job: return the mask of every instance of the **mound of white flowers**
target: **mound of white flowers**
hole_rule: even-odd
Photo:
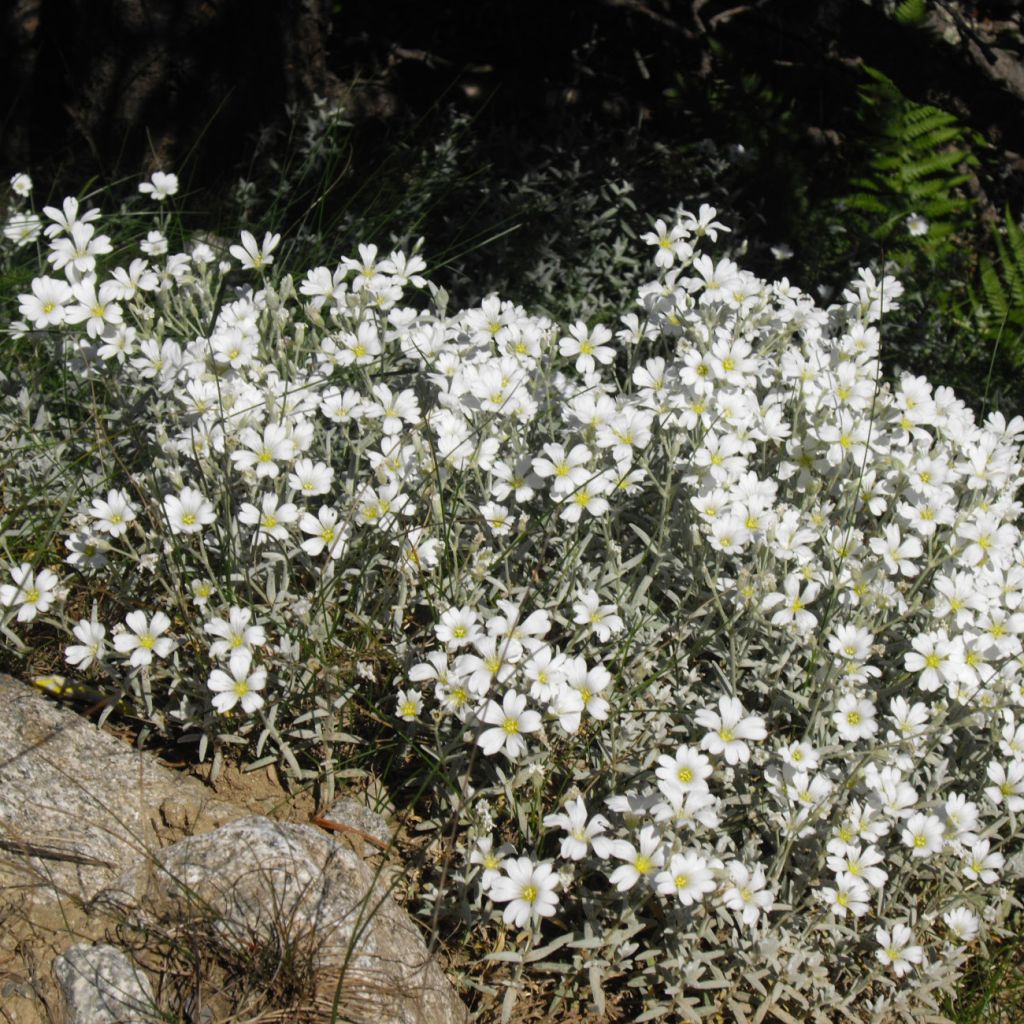
[[[27,641],[40,621],[63,633],[68,675],[120,700],[154,727],[199,741],[203,756],[229,745],[307,777],[336,766],[348,710],[358,704],[408,739],[409,774],[423,777],[421,815],[456,843],[459,856],[427,873],[415,896],[424,915],[475,912],[483,936],[503,925],[529,933],[492,956],[512,974],[547,975],[555,1000],[584,993],[599,1013],[608,991],[632,1000],[636,1019],[702,1019],[714,1009],[735,1020],[923,1020],[989,939],[1006,934],[1022,860],[1016,815],[1024,806],[1024,549],[1018,527],[1024,421],[991,414],[982,425],[953,393],[914,376],[882,382],[878,330],[902,288],[865,270],[828,310],[785,281],[767,282],[703,250],[726,230],[709,207],[654,227],[655,275],[616,324],[555,324],[494,295],[453,315],[419,257],[370,247],[296,280],[272,273],[278,235],[250,236],[220,253],[208,239],[173,253],[158,229],[135,251],[115,250],[97,213],[70,200],[42,211],[47,265],[20,299],[16,336],[34,334],[64,362],[63,386],[92,418],[90,429],[54,418],[63,478],[82,482],[47,555],[10,565],[0,594],[7,628]],[[45,398],[24,396],[4,413],[21,424]],[[161,203],[176,191],[164,175],[148,192]]]

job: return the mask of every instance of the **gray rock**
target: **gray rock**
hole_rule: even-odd
[[[42,893],[64,892],[88,898],[146,855],[148,850],[174,837],[161,834],[161,808],[188,823],[188,831],[201,831],[245,815],[247,811],[211,797],[200,783],[161,767],[152,755],[134,749],[70,710],[42,697],[24,683],[0,673],[0,884],[35,884]]]
[[[352,796],[343,796],[334,802],[328,811],[321,815],[323,819],[351,826],[374,837],[386,847],[392,843],[394,838],[394,829],[384,816],[371,809]]]
[[[53,969],[65,1006],[64,1024],[150,1024],[160,1019],[149,980],[120,950],[113,946],[80,944],[73,947],[54,960]]]
[[[455,1024],[467,1020],[467,1011],[429,953],[413,921],[390,897],[386,884],[355,853],[314,828],[251,817],[229,823],[211,833],[190,837],[155,853],[149,863],[132,869],[98,897],[97,904],[127,914],[140,928],[150,924],[186,924],[193,936],[204,934],[226,957],[259,949],[288,952],[288,960],[309,962],[313,974],[332,981],[328,996],[340,989],[340,1017],[382,1024]]]

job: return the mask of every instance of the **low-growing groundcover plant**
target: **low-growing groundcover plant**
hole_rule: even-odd
[[[551,1011],[581,997],[600,1015],[610,997],[630,999],[632,1019],[928,1020],[972,958],[1009,932],[1022,859],[1017,815],[1024,807],[1024,549],[1018,527],[1024,421],[992,414],[981,424],[951,390],[910,375],[884,383],[878,358],[882,327],[902,292],[895,279],[863,269],[836,304],[824,309],[786,281],[762,281],[714,250],[728,238],[710,206],[653,225],[654,274],[615,324],[555,324],[495,295],[453,314],[419,253],[381,252],[371,244],[298,280],[274,274],[279,235],[193,242],[173,253],[159,226],[137,246],[116,249],[97,210],[69,199],[41,212],[15,244],[38,244],[44,264],[20,294],[7,345],[52,354],[46,391],[30,390],[26,369],[7,359],[2,427],[10,453],[2,494],[7,579],[0,588],[5,644],[19,653],[58,645],[64,671],[159,732],[197,742],[201,757],[278,761],[298,779],[342,772],[361,738],[344,730],[366,722],[402,761],[421,828],[451,838],[456,855],[424,867],[408,898],[436,926],[452,920],[492,945],[487,986],[507,986],[506,1019],[526,979],[546,979]],[[177,180],[161,174],[145,190],[157,204],[173,201]]]

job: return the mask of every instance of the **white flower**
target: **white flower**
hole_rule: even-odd
[[[13,191],[18,195],[24,198],[29,196],[32,193],[33,185],[31,178],[27,173],[15,173],[10,179],[10,185]]]
[[[482,889],[486,892],[490,887],[502,874],[502,863],[509,853],[513,852],[513,848],[505,843],[495,851],[493,847],[493,836],[486,836],[477,840],[470,854],[470,864],[484,867],[480,882]],[[493,827],[493,821],[489,821],[487,827]]]
[[[176,174],[157,171],[151,175],[150,181],[138,184],[138,192],[151,196],[156,202],[161,202],[178,192],[179,182]]]
[[[911,236],[918,237],[925,235],[929,229],[929,223],[925,217],[915,212],[910,214],[905,218],[905,222],[908,232]]]
[[[791,624],[801,633],[809,633],[817,624],[817,617],[807,609],[807,605],[813,603],[821,589],[816,581],[807,582],[801,590],[802,577],[796,574],[790,574],[785,579],[782,593],[777,592],[769,594],[762,602],[762,610],[768,611],[781,605],[773,615],[771,621],[773,625],[783,626]]]
[[[102,660],[105,654],[105,644],[106,628],[95,620],[81,619],[73,630],[74,637],[79,640],[78,644],[68,646],[65,650],[65,659],[71,664],[83,670],[87,669],[96,662]]]
[[[127,532],[128,524],[136,519],[136,512],[126,493],[115,489],[110,489],[105,500],[98,498],[93,499],[89,513],[96,521],[96,528],[114,537],[120,537]]]
[[[472,609],[468,607],[450,608],[442,613],[440,622],[434,627],[435,635],[440,642],[453,649],[471,644],[481,633],[478,614]]]
[[[819,896],[833,914],[844,918],[848,912],[855,917],[863,917],[869,909],[870,894],[867,886],[862,882],[848,875],[838,877],[835,888],[823,887],[818,892]]]
[[[719,700],[719,713],[706,709],[699,709],[694,716],[695,723],[710,730],[701,740],[700,747],[714,754],[724,754],[726,762],[731,765],[748,762],[750,751],[747,741],[759,741],[765,739],[767,734],[763,719],[758,716],[748,715],[738,699],[722,696]]]
[[[611,827],[604,815],[597,814],[587,821],[587,810],[583,797],[569,801],[565,804],[565,813],[546,815],[542,823],[547,827],[560,827],[568,833],[561,843],[561,857],[577,861],[583,859],[587,854],[591,846],[598,857],[607,858],[612,851],[612,841],[601,834]]]
[[[22,622],[32,621],[39,614],[45,614],[57,597],[56,590],[59,583],[58,577],[48,569],[42,569],[37,573],[33,571],[30,563],[26,562],[11,570],[11,577],[15,583],[0,586],[0,603],[7,607],[18,606],[17,621]]]
[[[254,543],[262,544],[271,539],[284,540],[288,535],[287,526],[295,522],[299,515],[297,507],[292,503],[280,504],[278,497],[273,492],[262,495],[260,508],[250,503],[243,503],[238,514],[239,521],[244,524],[257,527]]]
[[[919,858],[926,858],[940,851],[944,844],[943,834],[944,830],[941,820],[935,815],[929,815],[919,812],[909,818],[901,835],[902,842],[911,849],[911,856]]]
[[[728,865],[730,884],[723,893],[722,899],[726,907],[740,913],[743,923],[750,926],[756,923],[761,913],[770,911],[774,905],[774,897],[767,884],[764,868],[760,865],[755,865],[752,871],[739,861],[733,861]]]
[[[504,874],[492,882],[488,894],[492,901],[508,903],[503,912],[504,923],[523,929],[533,918],[552,916],[558,907],[558,898],[555,892],[561,882],[549,861],[534,864],[530,857],[525,857],[509,858],[503,864]]]
[[[350,530],[346,524],[339,524],[339,513],[334,509],[327,506],[322,506],[315,517],[309,513],[304,513],[298,525],[303,532],[311,536],[301,544],[301,549],[312,557],[316,557],[326,549],[331,559],[338,559],[347,548]]]
[[[250,714],[262,707],[266,701],[259,692],[266,686],[267,672],[261,669],[252,672],[252,653],[248,649],[242,648],[235,651],[230,658],[227,672],[219,668],[212,670],[206,685],[215,693],[212,702],[215,708],[219,713],[223,714],[231,710],[240,702],[243,712]]]
[[[891,930],[878,926],[875,931],[875,937],[880,948],[876,952],[877,959],[886,966],[891,966],[897,977],[901,977],[909,972],[915,963],[921,964],[924,959],[923,949],[917,945],[913,945],[913,934],[910,928],[902,924],[894,924]]]
[[[611,686],[612,678],[609,672],[600,664],[588,667],[583,657],[566,658],[562,666],[566,685],[578,691],[582,697],[584,708],[589,716],[602,721],[607,719],[611,703],[601,694]]]
[[[881,889],[888,878],[888,873],[877,865],[884,862],[884,856],[876,847],[870,845],[862,850],[859,845],[850,844],[845,846],[841,853],[836,852],[827,857],[827,866],[839,877],[848,876],[859,881],[863,881],[874,888]],[[829,844],[829,850],[834,848]]]
[[[977,937],[980,929],[981,921],[977,914],[965,907],[958,907],[946,912],[943,916],[944,921],[957,940],[963,943],[970,943]]]
[[[581,591],[573,607],[575,623],[588,626],[602,643],[607,642],[613,633],[618,633],[624,629],[624,624],[615,604],[601,604],[597,592],[593,590]]]
[[[655,773],[659,781],[659,789],[669,797],[677,794],[681,796],[693,791],[705,792],[709,789],[705,780],[712,774],[712,767],[709,759],[692,746],[680,745],[674,756],[662,755],[657,759],[659,765]]]
[[[839,700],[836,711],[832,717],[841,738],[848,742],[856,742],[870,737],[877,731],[876,710],[874,704],[869,700],[851,695],[847,695]]]
[[[14,243],[18,248],[31,244],[37,240],[42,230],[42,221],[35,213],[11,213],[3,229],[5,237]]]
[[[306,497],[320,496],[329,493],[334,478],[334,470],[323,462],[319,461],[315,463],[310,459],[302,458],[294,462],[291,472],[288,477],[288,485]]]
[[[976,842],[966,855],[963,871],[964,875],[970,879],[989,885],[996,883],[999,877],[999,872],[1004,867],[1005,861],[1003,855],[997,851],[990,852],[990,839],[984,839]]]
[[[63,324],[66,312],[65,307],[74,298],[71,286],[62,280],[44,276],[33,279],[31,294],[19,294],[19,313],[28,320],[35,329],[39,330]]]
[[[272,423],[265,427],[262,436],[251,428],[247,428],[240,434],[240,441],[243,446],[231,453],[231,460],[240,469],[254,469],[257,479],[265,477],[276,478],[279,473],[278,461],[290,462],[297,455],[295,443],[287,428],[283,424]]]
[[[136,610],[128,614],[125,619],[129,631],[114,633],[114,647],[118,653],[130,655],[129,662],[132,667],[149,666],[152,662],[154,656],[165,659],[175,646],[173,639],[162,635],[171,625],[170,619],[162,612],[158,611],[148,620],[144,611]]]
[[[628,891],[642,879],[650,879],[653,873],[664,866],[665,856],[662,837],[652,826],[644,826],[638,834],[639,851],[628,840],[615,840],[610,848],[613,856],[626,862],[613,871],[609,880],[620,892]]]
[[[217,519],[212,503],[199,491],[189,486],[184,486],[177,496],[169,495],[164,499],[164,508],[173,534],[192,534],[201,532],[203,527],[212,523]]]
[[[217,638],[210,646],[209,653],[212,658],[229,657],[239,650],[250,650],[263,645],[267,642],[266,634],[263,626],[251,623],[253,614],[250,609],[233,606],[228,611],[227,619],[216,617],[204,624],[204,631]]]
[[[481,717],[483,722],[494,727],[483,731],[477,740],[486,755],[491,756],[503,750],[507,757],[514,760],[526,752],[527,746],[522,734],[538,731],[541,726],[541,716],[537,711],[526,710],[527,698],[509,689],[505,694],[501,705],[490,699]]]
[[[399,689],[396,697],[397,711],[398,717],[407,722],[413,722],[418,720],[422,712],[423,702],[422,694],[412,689]]]
[[[576,321],[569,329],[569,336],[559,339],[559,353],[564,357],[576,357],[575,367],[578,373],[585,374],[593,373],[597,362],[607,365],[613,361],[615,356],[615,349],[606,343],[612,340],[612,331],[604,325],[596,325],[591,332],[583,321]]]
[[[274,262],[274,258],[270,255],[280,242],[280,234],[265,233],[262,245],[258,244],[255,238],[249,231],[243,230],[241,234],[241,245],[236,244],[231,246],[229,251],[241,264],[244,269],[260,270]]]
[[[693,849],[671,855],[667,869],[657,875],[655,881],[658,892],[663,895],[675,895],[685,907],[701,901],[718,886],[706,859]]]
[[[996,807],[1005,802],[1008,810],[1015,814],[1024,808],[1024,760],[1015,759],[1008,762],[1005,768],[997,761],[990,762],[987,768],[988,779],[995,784],[984,789],[985,794]]]

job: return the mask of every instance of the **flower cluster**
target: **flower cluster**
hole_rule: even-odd
[[[976,940],[1002,930],[1021,859],[1016,816],[1024,805],[1024,548],[1018,527],[1024,421],[992,414],[981,424],[952,392],[909,374],[885,383],[879,366],[879,323],[902,294],[894,279],[865,270],[828,309],[785,281],[767,282],[704,249],[726,231],[709,206],[650,232],[656,274],[616,324],[556,324],[495,295],[454,314],[426,280],[421,256],[363,246],[335,266],[311,267],[300,280],[270,274],[282,239],[248,234],[218,254],[206,242],[169,254],[152,237],[115,265],[97,213],[70,200],[47,210],[48,267],[19,298],[18,334],[61,335],[72,378],[108,399],[108,443],[62,533],[66,586],[104,597],[89,619],[68,622],[53,569],[13,564],[0,601],[22,625],[45,616],[68,634],[67,664],[133,695],[141,715],[214,743],[270,745],[295,772],[304,747],[329,743],[331,710],[390,686],[381,711],[456,783],[436,794],[434,812],[459,821],[468,838],[463,872],[449,871],[486,922],[587,936],[559,954],[593,984],[592,950],[625,974],[649,974],[652,1005],[687,1013],[720,988],[754,1006],[753,971],[789,979],[772,997],[799,1017],[801,1005],[841,1005],[851,1020],[914,1006],[914,993],[951,985]],[[386,675],[369,668],[346,683],[331,666],[354,662],[370,636],[391,652]],[[157,175],[143,190],[161,203],[177,184]],[[147,409],[126,432],[117,409]],[[231,269],[250,283],[227,285]]]

